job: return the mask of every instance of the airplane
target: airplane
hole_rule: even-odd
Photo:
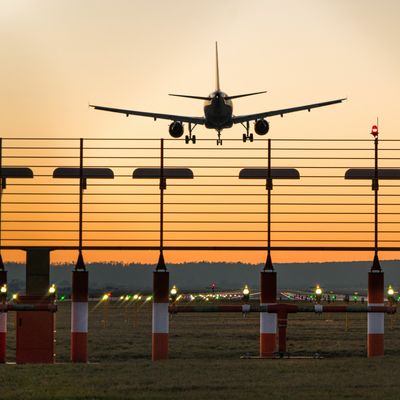
[[[218,45],[216,42],[216,90],[208,96],[199,96],[176,94],[168,94],[172,96],[202,100],[204,101],[204,117],[197,117],[157,113],[115,108],[95,105],[88,105],[97,110],[113,112],[124,114],[128,117],[130,115],[134,115],[154,118],[154,120],[161,119],[171,120],[173,122],[169,126],[169,134],[174,138],[180,138],[184,133],[184,123],[188,123],[189,135],[185,135],[185,141],[187,145],[189,142],[196,143],[196,136],[191,133],[197,125],[203,125],[209,129],[216,129],[218,136],[217,145],[222,145],[221,132],[224,129],[230,128],[235,124],[240,124],[247,130],[243,135],[243,142],[255,140],[253,134],[249,133],[250,127],[250,122],[254,120],[254,132],[259,135],[264,135],[268,133],[270,126],[266,118],[278,115],[282,117],[285,114],[305,110],[311,111],[311,109],[341,103],[345,98],[295,107],[244,115],[233,115],[233,107],[232,100],[234,99],[266,93],[266,91],[255,92],[230,96],[220,90],[218,51]]]

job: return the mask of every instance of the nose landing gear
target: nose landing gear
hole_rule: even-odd
[[[218,134],[217,145],[222,145],[223,141],[222,143],[221,134],[221,133],[218,129]]]

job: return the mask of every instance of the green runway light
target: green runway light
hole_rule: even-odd
[[[61,295],[59,299],[60,302],[63,302],[65,299],[65,295]]]

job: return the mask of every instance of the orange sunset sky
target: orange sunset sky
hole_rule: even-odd
[[[167,93],[180,93],[204,96],[214,90],[214,42],[219,42],[221,86],[230,95],[267,89],[267,94],[234,100],[234,114],[245,114],[346,97],[345,103],[311,111],[270,118],[270,137],[275,147],[302,147],[295,139],[367,139],[371,142],[340,144],[312,142],[312,150],[274,150],[275,157],[346,155],[349,167],[372,166],[372,160],[352,161],[350,157],[373,157],[370,127],[379,115],[380,139],[395,140],[399,138],[397,127],[400,85],[400,27],[398,23],[400,4],[397,0],[273,1],[199,1],[2,0],[0,4],[0,44],[3,54],[0,64],[0,135],[3,139],[3,164],[32,166],[36,177],[34,186],[18,186],[10,181],[4,196],[4,220],[41,219],[35,223],[3,222],[3,244],[21,243],[35,237],[25,229],[66,230],[34,236],[48,245],[51,238],[76,240],[76,220],[76,204],[57,205],[61,196],[53,194],[58,190],[66,192],[64,202],[77,202],[75,181],[53,182],[49,177],[54,166],[77,165],[78,142],[57,142],[62,149],[26,151],[11,148],[26,146],[56,146],[52,140],[33,141],[28,139],[95,138],[169,139],[167,121],[122,116],[88,109],[88,103],[155,112],[203,116],[202,101],[169,97]],[[85,155],[95,157],[85,165],[116,166],[117,178],[112,182],[97,182],[110,186],[89,187],[85,200],[95,203],[105,199],[99,193],[109,192],[107,205],[92,204],[84,210],[109,212],[103,218],[113,220],[116,211],[125,212],[120,218],[133,224],[104,224],[108,234],[100,239],[132,238],[110,230],[157,228],[157,214],[150,214],[153,225],[146,225],[144,212],[157,212],[157,204],[136,205],[134,216],[128,205],[121,205],[122,197],[110,194],[119,190],[127,193],[126,201],[158,202],[157,187],[134,187],[129,175],[136,164],[106,157],[137,157],[141,165],[158,166],[158,142],[86,141],[85,145],[99,148],[85,151]],[[196,137],[213,140],[187,148],[183,142],[166,141],[166,157],[211,157],[213,165],[228,166],[229,179],[221,177],[220,170],[207,169],[200,159],[166,159],[166,165],[197,166],[193,187],[167,187],[169,201],[185,201],[178,194],[186,191],[187,210],[218,212],[231,208],[236,211],[265,211],[265,207],[203,206],[196,208],[189,205],[208,190],[210,202],[220,202],[221,198],[211,196],[213,190],[200,185],[236,184],[237,167],[265,166],[265,142],[249,143],[224,142],[225,149],[216,149],[214,131],[196,127]],[[279,186],[290,182],[276,182],[273,195],[312,192],[306,185],[327,183],[320,166],[335,166],[335,161],[315,161],[315,170],[300,169],[311,163],[288,158],[275,161],[274,165],[299,168],[302,175],[318,176],[289,184],[302,188]],[[264,262],[265,252],[247,253],[237,251],[228,253],[167,252],[167,261],[211,260],[254,262]],[[370,253],[275,252],[273,259],[278,262],[371,259]],[[86,252],[87,261],[101,260],[155,262],[158,252]],[[249,198],[256,194],[265,201],[263,184],[248,181],[225,189],[228,194],[248,192]],[[369,194],[368,203],[373,204],[369,181],[363,188],[345,187],[334,189],[318,189],[343,194]],[[382,161],[382,166],[397,167],[396,141],[381,145],[392,160]],[[241,139],[243,128],[236,126],[223,132],[223,139]],[[52,261],[74,260],[77,252],[54,252]],[[6,250],[3,254],[5,260],[23,260],[23,253]],[[58,211],[69,211],[70,222],[54,224]],[[397,197],[390,197],[383,211],[395,213]],[[215,243],[222,236],[205,234],[192,237]],[[328,240],[354,240],[353,235],[325,235]],[[321,150],[317,147],[361,147],[366,150]],[[52,215],[22,214],[22,210],[53,211]],[[391,188],[382,187],[381,194],[400,194],[394,183]],[[346,211],[372,211],[371,207],[353,205]],[[227,220],[219,214],[219,225],[209,224],[209,230],[221,228]],[[140,237],[157,245],[157,232]],[[345,185],[341,178],[330,178],[329,184]],[[265,216],[253,215],[251,222],[265,222]],[[273,209],[279,212],[296,210],[284,205]],[[332,199],[357,203],[360,197]],[[248,220],[245,216],[236,216],[237,226]],[[289,237],[278,233],[273,237],[284,242]],[[396,221],[396,216],[386,215],[381,221]],[[331,175],[344,174],[342,169],[325,172]],[[397,254],[385,253],[381,258],[398,258]],[[245,237],[263,241],[264,234]],[[18,205],[21,198],[36,204]],[[219,157],[243,157],[240,162]],[[398,240],[395,233],[381,239]],[[319,211],[333,211],[332,206],[326,205]],[[146,198],[137,194],[150,192],[155,195]],[[233,233],[222,238],[239,240]],[[135,150],[139,143],[150,150]],[[212,213],[197,220],[216,218]],[[360,217],[360,222],[373,220],[368,216]],[[356,230],[362,225],[356,224],[345,229]],[[344,221],[350,216],[342,215],[337,220]],[[145,162],[142,156],[155,157]],[[322,237],[309,234],[306,239]],[[273,142],[285,138],[293,141]],[[340,213],[345,208],[333,207]],[[33,155],[48,158],[28,158]]]

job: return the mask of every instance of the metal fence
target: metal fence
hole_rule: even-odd
[[[344,180],[344,174],[348,168],[374,168],[374,140],[272,139],[271,144],[271,168],[296,168],[300,174],[300,180],[274,180],[271,195],[271,249],[294,250],[374,250],[374,195],[370,181]],[[268,140],[263,139],[245,143],[235,140],[224,139],[224,146],[215,147],[214,140],[199,140],[196,145],[187,145],[182,141],[165,139],[164,145],[163,167],[184,167],[193,170],[194,180],[169,180],[164,195],[164,249],[203,249],[230,250],[239,249],[258,250],[267,248],[267,197],[266,182],[261,180],[239,180],[239,171],[244,168],[268,168]],[[34,179],[8,179],[1,197],[1,248],[10,249],[40,246],[58,249],[77,249],[79,244],[79,179],[53,179],[54,169],[61,167],[80,167],[80,139],[18,138],[3,138],[1,142],[1,167],[28,167],[33,171]],[[160,214],[160,183],[153,179],[131,179],[135,168],[150,167],[160,168],[160,140],[110,139],[83,139],[82,156],[83,167],[107,167],[114,171],[114,179],[88,179],[83,199],[82,249],[155,249],[159,248]],[[400,214],[400,181],[386,179],[379,184],[379,245],[381,250],[399,250]],[[379,168],[400,168],[400,140],[379,140]]]

